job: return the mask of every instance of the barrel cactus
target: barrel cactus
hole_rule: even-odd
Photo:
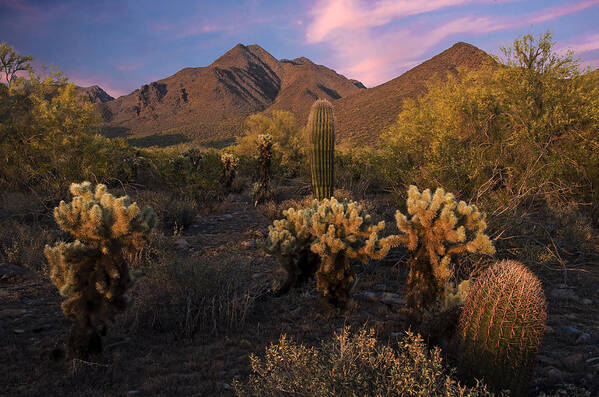
[[[79,184],[72,184],[70,190],[74,197],[71,203],[61,202],[54,210],[55,219],[60,228],[71,233],[77,240],[71,243],[60,242],[54,247],[46,246],[44,252],[49,263],[51,280],[67,300],[62,303],[62,308],[66,317],[73,321],[67,345],[69,357],[83,359],[102,350],[101,337],[117,312],[126,309],[128,300],[125,294],[132,284],[126,255],[134,252],[142,247],[150,230],[155,226],[157,219],[153,210],[149,207],[140,210],[136,203],[130,203],[128,196],[116,198],[107,192],[106,186],[99,184],[93,192],[90,182]]]
[[[527,395],[526,390],[536,354],[542,341],[546,320],[546,302],[541,284],[537,277],[519,262],[506,260],[497,263],[481,274],[471,287],[460,317],[458,332],[458,351],[461,370],[466,377],[483,379],[487,384],[497,390],[510,389],[512,396]]]
[[[321,200],[325,198],[329,198],[333,195],[334,187],[334,145],[335,141],[334,128],[334,117],[332,104],[325,99],[317,101],[312,105],[307,126],[309,133],[311,148],[311,166],[312,184],[314,195],[317,200]]]
[[[489,238],[484,232],[486,228],[485,216],[473,205],[468,205],[463,201],[457,202],[453,195],[439,187],[432,196],[429,189],[420,192],[416,186],[410,186],[408,193],[407,208],[410,219],[397,210],[396,217],[397,227],[402,233],[396,237],[398,243],[406,246],[412,255],[408,260],[409,271],[406,302],[409,308],[415,311],[430,310],[442,302],[452,273],[451,258],[456,255],[470,253],[494,254],[495,250]]]

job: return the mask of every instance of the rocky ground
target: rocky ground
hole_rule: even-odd
[[[178,338],[149,329],[130,332],[125,323],[117,323],[105,340],[105,355],[96,362],[66,361],[61,346],[69,326],[60,309],[61,298],[46,276],[6,263],[0,265],[0,360],[4,368],[0,384],[0,394],[9,396],[70,395],[109,396],[120,395],[230,395],[232,379],[248,377],[250,353],[261,354],[266,346],[283,332],[302,343],[315,344],[347,325],[358,328],[365,324],[376,329],[381,340],[391,342],[401,336],[406,324],[403,307],[402,290],[406,275],[400,264],[401,252],[393,251],[383,264],[361,268],[353,302],[344,313],[322,308],[313,285],[305,286],[279,298],[264,294],[256,302],[243,330],[212,335],[200,335],[193,338]],[[534,269],[543,282],[548,300],[548,318],[546,335],[535,366],[531,395],[580,396],[599,396],[599,264],[581,264],[570,270]],[[254,288],[271,288],[274,280],[281,280],[282,274],[274,260],[263,255],[254,240],[266,234],[268,221],[248,203],[235,201],[223,207],[218,215],[200,216],[191,227],[172,239],[173,249],[192,257],[228,255],[232,249],[241,250],[252,267],[247,282]]]

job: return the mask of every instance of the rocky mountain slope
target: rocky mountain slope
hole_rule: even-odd
[[[154,137],[147,142],[155,142],[176,135],[198,144],[210,145],[229,141],[243,131],[243,120],[250,114],[278,109],[294,111],[300,123],[306,122],[311,103],[320,97],[333,101],[337,120],[337,141],[348,145],[363,144],[375,144],[381,132],[394,122],[405,98],[417,96],[425,90],[427,80],[436,75],[443,77],[448,73],[456,73],[458,67],[475,68],[487,62],[495,62],[485,52],[469,44],[461,42],[390,81],[368,90],[358,81],[349,79],[324,66],[316,64],[304,57],[288,60],[278,60],[258,45],[237,45],[207,67],[186,68],[169,77],[145,85],[129,94],[107,102],[97,97],[93,100],[106,122],[106,129],[113,136]]]
[[[77,87],[75,92],[77,96],[81,96],[86,99],[89,99],[90,103],[99,104],[114,100],[114,98],[105,92],[102,88],[97,85],[94,85],[89,87]]]

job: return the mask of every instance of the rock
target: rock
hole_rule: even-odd
[[[538,355],[537,357],[537,361],[545,366],[558,366],[560,361],[554,358],[543,355]]]
[[[554,383],[561,381],[564,377],[564,373],[558,369],[554,367],[547,367],[545,371],[545,375],[548,379]]]
[[[586,363],[591,365],[596,362],[597,363],[599,363],[599,355],[598,357],[594,357],[590,358],[585,361]]]
[[[378,302],[380,296],[381,295],[373,291],[366,290],[359,292],[359,296],[365,299],[366,300],[374,302]]]
[[[584,366],[584,362],[585,362],[583,353],[574,353],[574,354],[567,356],[562,360],[562,364],[563,364],[565,368],[572,372],[575,372],[579,370]]]
[[[561,326],[560,329],[560,333],[563,335],[564,339],[565,339],[571,343],[576,343],[578,337],[582,335],[583,333],[584,332],[574,327],[568,326]]]
[[[582,333],[576,340],[576,344],[584,344],[589,343],[592,339],[591,335],[587,333]]]
[[[579,301],[580,299],[576,294],[572,288],[566,287],[562,287],[560,288],[556,288],[551,291],[550,296],[555,299],[567,301]]]
[[[378,292],[384,292],[386,288],[386,285],[384,284],[377,284],[374,286],[374,290]]]
[[[9,280],[23,276],[28,271],[21,266],[15,264],[9,263],[0,263],[0,280]]]
[[[223,218],[227,220],[233,219],[233,215],[231,214],[225,214],[224,216],[223,214]]]
[[[12,331],[16,334],[22,334],[26,331],[22,329],[15,329]]]
[[[403,306],[405,303],[403,299],[398,294],[390,293],[387,292],[382,294],[381,301],[382,303],[392,305],[398,305]]]
[[[582,300],[582,304],[587,305],[592,305],[593,303],[593,301],[591,299],[585,298]]]
[[[241,242],[241,246],[248,249],[252,249],[257,247],[257,245],[256,241],[252,240],[247,240],[249,241],[243,241]]]
[[[223,383],[223,388],[226,390],[231,390],[233,389],[232,386],[226,383]]]
[[[176,247],[181,250],[185,250],[189,248],[190,246],[190,245],[185,239],[181,238],[175,242]]]
[[[545,329],[545,333],[548,334],[553,333],[555,332],[553,327],[547,325]]]
[[[130,396],[139,394],[140,392],[137,390],[131,390],[127,392],[127,395],[131,395]]]

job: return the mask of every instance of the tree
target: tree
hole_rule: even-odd
[[[0,61],[2,72],[9,88],[17,77],[16,74],[19,71],[30,71],[31,67],[29,62],[33,60],[34,57],[17,54],[12,46],[9,46],[5,41],[0,44]]]

